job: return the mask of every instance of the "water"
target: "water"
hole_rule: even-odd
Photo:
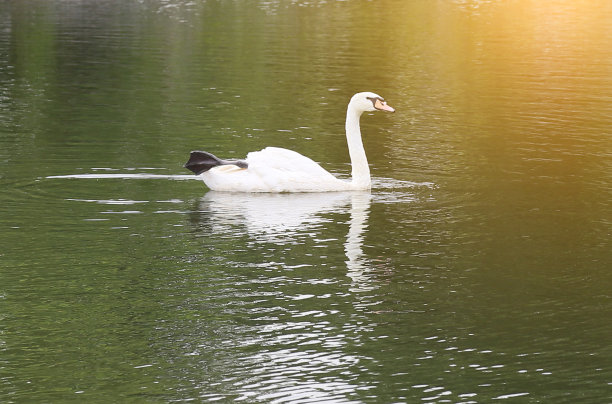
[[[606,1],[282,1],[32,1],[0,2],[0,279],[0,397],[2,402],[133,402],[216,401],[271,402],[609,402],[612,396],[611,297],[612,159],[612,6]],[[362,130],[375,185],[370,193],[251,195],[213,193],[181,167],[192,149],[204,149],[228,159],[271,145],[295,149],[344,179],[350,171],[343,132],[345,107],[352,93],[366,90],[381,93],[398,112],[363,116]]]

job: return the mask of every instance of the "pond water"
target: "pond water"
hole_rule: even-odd
[[[158,402],[193,401],[390,403],[395,402],[608,402],[612,396],[612,7],[609,1],[241,0],[59,1],[0,1],[0,402]],[[396,114],[365,114],[361,126],[375,184],[370,192],[314,194],[236,194],[211,192],[182,166],[191,150],[205,149],[223,158],[238,158],[269,145],[295,149],[344,179],[351,173],[344,135],[344,115],[349,96],[358,91],[375,91],[396,108]]]

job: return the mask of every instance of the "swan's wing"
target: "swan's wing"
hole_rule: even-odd
[[[250,169],[256,169],[263,166],[267,170],[278,170],[283,172],[317,177],[322,177],[333,176],[319,165],[311,159],[291,150],[275,147],[268,147],[260,151],[248,153],[247,160]]]
[[[249,153],[247,160],[249,167],[247,171],[263,183],[268,190],[279,191],[319,191],[344,190],[348,184],[337,178],[311,159],[291,150],[272,147],[268,147],[258,152]]]

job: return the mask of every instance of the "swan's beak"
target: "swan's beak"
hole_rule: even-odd
[[[375,101],[374,107],[379,110],[391,112],[395,112],[395,109],[387,104],[386,102],[382,100],[377,98]]]

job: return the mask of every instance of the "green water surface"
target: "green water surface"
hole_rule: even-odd
[[[605,403],[612,399],[612,5],[609,1],[241,0],[82,0],[0,1],[0,397],[1,403],[122,402],[479,402]],[[238,158],[269,145],[289,148],[308,156],[336,175],[347,179],[350,169],[344,134],[344,115],[349,96],[358,91],[373,91],[385,97],[397,113],[363,115],[362,131],[375,185],[370,193],[247,195],[210,192],[182,166],[191,150],[205,149],[223,158]]]

